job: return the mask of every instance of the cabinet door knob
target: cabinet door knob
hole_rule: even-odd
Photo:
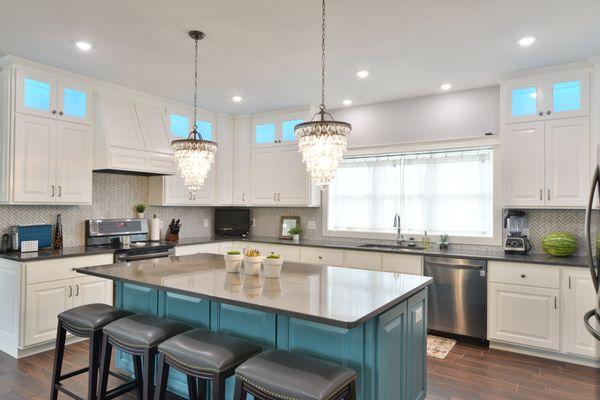
[[[59,111],[58,115],[59,114],[61,116],[64,114],[63,111]]]
[[[550,115],[551,114],[551,110],[547,110],[549,111],[546,111],[546,115]]]
[[[52,110],[52,114],[57,114],[57,110]]]
[[[525,278],[527,276],[523,273],[519,276],[521,276],[521,278]]]
[[[543,116],[544,114],[544,112],[543,111],[539,111],[538,114],[539,116]]]

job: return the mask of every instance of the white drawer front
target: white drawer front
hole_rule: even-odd
[[[415,255],[395,254],[388,254],[384,253],[382,256],[382,266],[384,271],[399,273],[421,275],[423,274],[423,257]]]
[[[110,253],[104,254],[76,257],[62,258],[40,261],[30,262],[26,263],[26,284],[54,281],[64,279],[79,277],[83,275],[73,271],[74,268],[91,266],[112,264],[114,259],[114,255]]]
[[[284,260],[290,262],[300,262],[300,246],[296,245],[285,245],[264,243],[248,242],[235,242],[234,248],[241,251],[245,251],[248,249],[255,249],[259,251],[263,256],[267,256],[272,252],[281,255]]]
[[[220,254],[219,243],[205,243],[207,244],[189,245],[179,246],[175,247],[175,256],[182,256],[203,253],[216,254]]]
[[[351,251],[345,250],[343,253],[343,259],[345,268],[346,267],[375,270],[382,270],[382,254],[378,253],[361,251]]]
[[[558,289],[560,285],[560,268],[542,265],[520,263],[500,262],[489,262],[489,280],[492,282],[539,287],[552,288]]]
[[[300,261],[303,263],[316,264],[320,264],[336,266],[344,266],[343,250],[328,249],[311,247],[302,247],[300,254]]]

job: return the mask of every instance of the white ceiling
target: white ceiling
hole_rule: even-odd
[[[200,105],[206,109],[238,114],[319,103],[320,75],[320,0],[101,0],[0,0],[0,54],[12,54],[188,103],[192,97],[193,42],[187,36],[188,29],[200,29],[208,34],[200,44]],[[328,107],[339,108],[344,97],[354,99],[354,105],[438,93],[440,83],[451,82],[457,90],[496,84],[498,74],[579,60],[600,54],[600,0],[328,0]],[[87,39],[95,44],[93,51],[84,54],[73,47],[72,40]],[[534,35],[538,41],[529,48],[521,48],[514,41],[525,35]],[[368,79],[358,80],[354,73],[364,67],[372,72]],[[230,99],[235,93],[244,96],[244,102],[235,105]]]

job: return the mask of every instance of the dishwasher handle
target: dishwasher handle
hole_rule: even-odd
[[[484,268],[484,266],[480,265],[467,265],[455,264],[445,263],[431,262],[427,262],[426,265],[431,266],[435,266],[448,268],[459,269],[465,269],[480,270]]]
[[[433,257],[425,257],[425,265],[459,269],[470,269],[479,270],[484,269],[488,266],[486,260],[466,259],[449,258]]]

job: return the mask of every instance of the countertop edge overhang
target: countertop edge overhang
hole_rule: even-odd
[[[199,293],[175,288],[158,285],[120,277],[116,277],[93,270],[103,266],[95,266],[93,267],[87,267],[75,268],[74,271],[84,274],[120,282],[128,283],[187,296],[201,298],[208,300],[213,300],[232,305],[254,309],[306,320],[347,329],[351,329],[362,325],[373,318],[391,309],[426,288],[433,283],[433,279],[426,277],[426,281],[391,301],[377,308],[358,319],[353,321],[345,321],[328,318],[281,309],[212,295]],[[376,273],[386,273],[381,271],[372,271]]]

